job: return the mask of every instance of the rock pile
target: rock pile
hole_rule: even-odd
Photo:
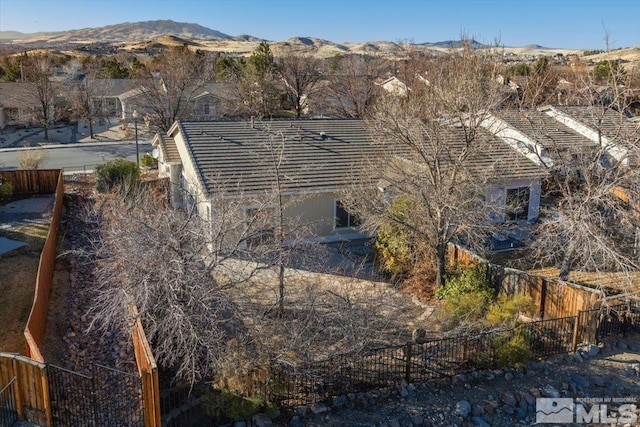
[[[601,346],[590,345],[582,347],[575,353],[557,356],[545,361],[533,361],[518,369],[511,368],[472,372],[455,376],[451,379],[435,380],[419,385],[403,383],[396,387],[383,388],[363,393],[355,393],[337,397],[329,404],[320,403],[310,406],[296,407],[293,415],[287,423],[266,425],[331,426],[348,425],[366,427],[459,426],[501,426],[534,425],[536,420],[536,398],[545,397],[607,398],[635,400],[637,407],[636,413],[640,416],[640,356],[638,344],[621,340]],[[625,350],[631,357],[623,364],[609,364],[604,356],[618,353]]]

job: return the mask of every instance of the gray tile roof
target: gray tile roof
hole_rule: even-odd
[[[373,143],[364,121],[351,119],[316,119],[257,122],[252,126],[250,121],[210,121],[206,122],[178,121],[168,133],[173,137],[178,130],[182,135],[204,190],[210,193],[222,183],[228,192],[258,193],[272,190],[274,183],[273,157],[283,160],[280,167],[286,193],[343,191],[353,179],[366,179],[358,174],[360,169],[358,165],[370,156],[381,157],[388,150],[403,156],[408,156],[395,146]],[[493,179],[533,178],[544,175],[544,171],[504,142],[481,129],[478,136],[484,148],[468,158],[467,165],[474,173],[483,174],[490,173]],[[464,148],[462,131],[453,130],[450,137],[455,147],[453,153]],[[268,150],[269,143],[273,144],[276,150]],[[378,179],[370,177],[372,184]]]
[[[598,131],[614,143],[618,143],[623,146],[632,145],[637,147],[640,142],[640,122],[631,120],[624,115],[613,109],[595,106],[554,106],[554,108],[581,122],[597,133]]]
[[[524,134],[544,147],[550,149],[564,150],[569,148],[580,147],[584,148],[594,146],[594,142],[553,118],[536,109],[530,110],[506,109],[499,111],[496,115],[507,123],[512,127]]]
[[[34,92],[31,90],[32,86],[30,83],[16,82],[0,82],[0,105],[4,108],[21,108],[36,107],[38,103],[34,104],[34,96],[30,93]]]
[[[168,163],[169,162],[180,162],[180,157],[177,146],[174,139],[165,134],[161,133],[157,133],[153,140],[153,145],[158,145],[162,151],[164,161]]]
[[[110,97],[117,97],[127,92],[140,86],[141,82],[137,79],[88,79],[88,84],[91,85],[93,96]]]
[[[470,144],[470,148],[466,149],[468,153],[463,164],[470,177],[480,183],[484,181],[502,182],[520,179],[532,179],[542,177],[548,174],[545,170],[501,139],[494,135],[487,129],[481,127],[476,130],[474,138]],[[443,165],[447,165],[447,158],[456,158],[462,154],[467,144],[463,127],[452,126],[442,129],[440,138],[447,141],[447,148],[438,152]],[[417,160],[418,163],[424,163],[424,160]],[[427,153],[428,157],[432,153]]]
[[[281,121],[255,122],[253,126],[247,121],[206,121],[202,122],[178,121],[175,126],[184,137],[191,157],[205,190],[211,193],[221,182],[229,192],[240,191],[251,193],[271,191],[274,180],[273,158],[282,158],[281,169],[286,192],[321,191],[336,191],[344,187],[353,177],[353,165],[362,160],[365,152],[373,148],[362,121],[352,120],[303,120],[299,121]],[[271,142],[274,150],[267,148]]]

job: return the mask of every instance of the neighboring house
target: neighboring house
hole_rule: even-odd
[[[182,188],[190,200],[186,202],[195,204],[204,218],[216,213],[215,199],[222,193],[224,197],[247,200],[246,212],[250,212],[254,202],[274,192],[274,168],[269,159],[274,154],[279,159],[282,190],[288,201],[296,199],[295,205],[288,207],[285,213],[288,217],[301,219],[309,228],[309,235],[326,242],[361,237],[358,220],[343,208],[340,202],[341,195],[353,180],[369,180],[372,186],[379,183],[379,178],[362,176],[362,162],[383,147],[379,144],[373,144],[363,121],[344,119],[317,119],[313,120],[255,122],[249,121],[203,122],[177,121],[166,136],[157,135],[153,142],[159,149],[159,169],[164,176],[171,175],[171,181]],[[537,217],[540,200],[540,183],[545,171],[503,141],[482,130],[480,136],[487,149],[469,158],[467,167],[486,177],[486,197],[498,205],[493,219],[499,222],[531,221]],[[273,142],[279,152],[267,149],[269,141]]]
[[[554,156],[563,155],[575,155],[579,153],[590,152],[595,146],[594,142],[578,133],[573,129],[557,121],[552,117],[538,110],[503,109],[497,112],[494,116],[483,123],[492,133],[499,137],[534,162],[546,168],[551,168],[554,164]]]
[[[625,115],[612,109],[599,106],[546,106],[539,108],[539,110],[563,125],[568,127],[591,141],[594,145],[604,148],[612,161],[621,162],[628,162],[627,156],[630,148],[636,148],[640,142],[640,122],[631,120]]]
[[[409,90],[406,84],[394,76],[391,77],[376,84],[389,93],[400,96],[405,96]]]
[[[218,117],[218,112],[220,108],[221,100],[223,97],[223,93],[227,86],[225,83],[209,83],[204,85],[193,99],[193,104],[192,115],[194,120],[212,120]]]
[[[640,123],[629,119],[617,111],[599,106],[545,106],[537,109],[527,110],[505,109],[497,112],[493,118],[483,123],[491,132],[534,162],[550,171],[555,170],[581,179],[583,171],[578,167],[580,158],[589,163],[596,161],[604,168],[609,168],[617,164],[624,166],[638,167],[638,158],[629,158],[629,153],[638,151],[629,149],[640,144]],[[621,190],[616,188],[613,192]]]
[[[109,117],[118,117],[125,118],[124,111],[126,111],[126,101],[128,98],[128,93],[140,85],[139,80],[133,79],[87,79],[86,84],[90,86],[91,95],[95,103],[101,105],[104,116]]]
[[[27,95],[29,88],[27,83],[17,82],[0,82],[0,130],[9,125],[28,125],[31,117],[31,113],[38,105],[33,105],[30,101],[31,97]]]
[[[137,86],[119,95],[118,98],[121,107],[120,118],[123,120],[132,120],[135,111],[138,115],[142,115],[150,111],[148,107],[144,95],[144,88],[141,86]]]
[[[554,156],[575,156],[592,154],[597,150],[604,149],[607,155],[603,160],[603,167],[614,162],[627,161],[627,148],[638,143],[640,139],[640,124],[611,109],[591,106],[546,106],[531,110],[505,109],[498,111],[493,118],[484,122],[484,126],[535,162],[550,169],[557,161]],[[568,164],[570,159],[564,159],[563,164]]]

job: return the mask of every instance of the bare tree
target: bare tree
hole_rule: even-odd
[[[100,70],[91,65],[96,64],[88,64],[84,70],[85,74],[83,79],[74,83],[70,91],[70,99],[73,112],[73,116],[76,120],[86,122],[89,127],[90,138],[94,140],[94,132],[93,127],[95,120],[104,117],[105,113],[104,108],[104,95],[106,91],[108,79],[96,79]]]
[[[268,231],[273,222],[273,206],[264,197],[254,200],[248,195],[239,199],[230,194],[217,198],[211,219],[195,213],[195,204],[184,210],[173,210],[146,190],[126,189],[119,193],[107,195],[94,205],[88,205],[86,220],[99,225],[99,239],[93,241],[93,250],[82,254],[95,262],[99,295],[89,308],[94,327],[118,327],[131,331],[130,305],[135,304],[156,358],[163,367],[175,370],[178,381],[194,382],[202,378],[233,381],[271,363],[293,364],[321,359],[337,353],[358,351],[373,346],[396,341],[405,331],[406,325],[399,324],[404,314],[400,296],[382,284],[356,283],[346,276],[338,277],[279,267],[283,264],[272,254],[282,249],[272,245]],[[308,257],[320,265],[326,263],[322,246],[297,244],[296,249],[297,265],[309,265],[299,257]],[[283,282],[287,284],[286,316],[273,308],[281,305],[280,286]],[[245,203],[250,203],[256,210],[267,214],[243,215]],[[282,227],[278,232],[291,237]],[[216,195],[225,193],[221,185]]]
[[[640,147],[640,132],[635,124],[609,105],[593,105],[581,107],[566,107],[559,109],[561,114],[572,117],[594,131],[592,144],[580,147],[563,147],[562,141],[554,141],[547,146],[549,161],[545,162],[549,171],[549,177],[546,182],[549,203],[541,207],[542,222],[538,222],[531,247],[538,265],[558,267],[560,280],[569,280],[570,271],[610,272],[624,272],[636,271],[640,266],[635,239],[639,225],[638,218],[638,204],[640,176],[636,166]],[[536,126],[537,131],[532,133],[542,140],[550,130]]]
[[[495,62],[469,46],[465,46],[432,63],[428,70],[429,84],[422,81],[409,89],[410,94],[403,96],[389,94],[379,99],[369,117],[371,132],[379,143],[386,147],[388,155],[369,158],[370,170],[365,185],[358,185],[349,199],[349,207],[363,219],[365,228],[374,231],[386,223],[396,224],[424,243],[436,266],[436,284],[442,287],[445,279],[445,260],[447,245],[453,238],[461,238],[470,244],[481,236],[474,232],[489,224],[490,204],[484,193],[489,176],[485,171],[474,170],[473,162],[496,141],[480,130],[480,125],[498,101],[498,88],[495,82]],[[390,200],[403,205],[406,209],[393,209]],[[382,191],[372,186],[372,182],[378,185]]]
[[[51,124],[55,121],[56,115],[57,86],[51,79],[54,67],[54,60],[49,54],[37,54],[28,57],[22,65],[22,70],[24,78],[22,94],[23,99],[19,100],[23,105],[27,106],[32,120],[37,124],[43,127],[45,142],[49,139],[48,131]]]
[[[544,110],[556,120],[542,120],[541,111],[520,108],[520,115],[528,124],[526,132],[545,145],[545,156],[540,163],[546,167],[549,175],[545,185],[547,202],[540,207],[542,220],[537,223],[531,242],[532,258],[537,266],[558,267],[558,277],[562,280],[569,280],[571,272],[619,273],[619,285],[629,290],[632,280],[628,275],[640,267],[637,244],[639,225],[640,176],[637,166],[640,150],[640,128],[626,116],[630,106],[629,89],[632,85],[634,71],[627,73],[615,67],[609,68],[604,87],[598,77],[581,67],[574,67],[574,73],[570,77],[578,90],[572,93],[572,99],[577,106],[561,106]],[[560,123],[573,127],[575,133],[584,135],[582,144],[570,144],[557,134]]]
[[[280,57],[276,61],[276,72],[284,84],[286,96],[289,102],[293,105],[297,118],[300,118],[304,110],[308,107],[309,99],[313,97],[317,90],[319,81],[322,76],[320,65],[320,61],[310,55],[297,55],[289,52]]]
[[[348,117],[363,118],[373,103],[376,92],[375,79],[381,75],[383,61],[377,58],[366,57],[358,55],[348,55],[335,58],[329,66],[328,81],[326,88],[330,99],[325,101],[330,112],[336,110],[338,115]]]
[[[97,276],[101,290],[91,310],[96,326],[106,327],[117,325],[130,332],[129,306],[135,304],[147,335],[152,343],[155,356],[164,367],[174,369],[178,378],[192,383],[215,372],[243,365],[250,343],[246,331],[238,317],[232,301],[222,292],[225,284],[214,281],[212,271],[222,260],[222,250],[209,257],[208,249],[212,247],[223,248],[222,242],[211,241],[211,231],[193,209],[173,211],[147,191],[130,189],[116,194],[107,195],[97,210],[89,209],[89,221],[98,221],[100,225],[100,239],[94,243],[95,253],[87,256],[97,256]],[[225,221],[217,230],[225,230],[225,234],[215,236],[228,242],[233,230],[237,230],[237,217],[233,216],[235,223]]]
[[[199,51],[195,53],[185,46],[171,48],[164,51],[138,72],[141,78],[141,110],[147,110],[150,118],[150,126],[156,130],[167,131],[176,120],[188,118],[194,105],[194,98],[201,94],[205,84],[214,81],[215,75],[215,64],[207,59],[207,54]]]

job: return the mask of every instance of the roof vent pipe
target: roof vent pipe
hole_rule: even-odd
[[[254,118],[255,117],[251,116],[250,122],[250,126],[253,130],[254,128]]]

